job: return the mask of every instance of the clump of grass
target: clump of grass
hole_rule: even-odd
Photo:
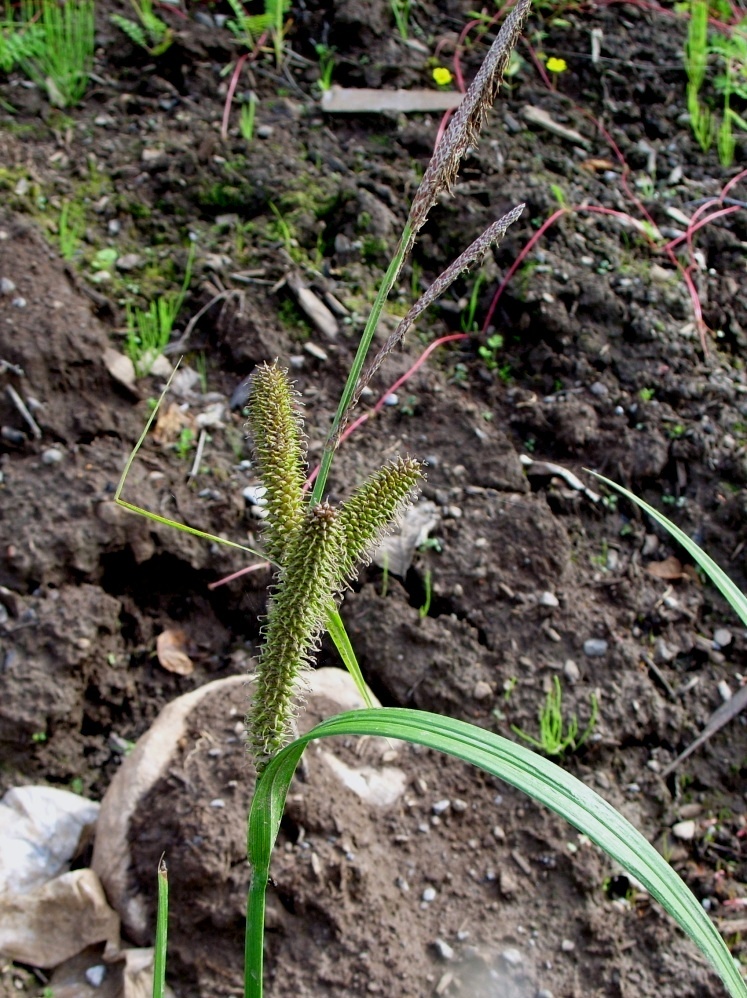
[[[133,362],[137,376],[142,377],[148,374],[156,360],[169,342],[175,321],[181,309],[191,280],[195,249],[193,242],[189,250],[183,283],[179,290],[165,293],[155,301],[150,302],[146,309],[142,309],[127,302],[126,307],[126,316],[127,326],[125,342],[125,352]]]
[[[591,714],[586,727],[580,737],[578,721],[575,714],[566,719],[563,714],[561,683],[557,676],[553,676],[553,681],[544,705],[538,710],[539,738],[534,737],[518,727],[512,725],[512,731],[523,740],[548,756],[562,756],[567,752],[573,752],[582,746],[593,731],[598,718],[598,701],[595,695],[591,695]]]
[[[94,0],[67,0],[62,4],[49,0],[20,0],[20,22],[32,31],[36,40],[32,49],[19,60],[21,68],[37,85],[46,90],[52,104],[61,108],[75,105],[84,97],[93,65],[95,17],[94,16]]]

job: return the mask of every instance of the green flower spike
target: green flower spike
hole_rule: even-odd
[[[249,425],[253,432],[258,469],[267,493],[267,551],[279,567],[263,633],[254,697],[247,719],[250,741],[259,773],[290,737],[301,673],[308,666],[331,611],[359,564],[414,495],[422,471],[418,461],[399,458],[373,475],[338,509],[326,502],[310,505],[303,492],[303,464],[304,438],[297,403],[285,373],[275,366],[265,366],[254,373],[249,399]]]
[[[259,475],[266,489],[267,515],[267,527],[265,535],[265,549],[269,559],[278,564],[283,565],[290,534],[298,527],[303,517],[304,505],[303,487],[305,479],[304,468],[305,448],[299,402],[288,381],[285,372],[275,366],[264,365],[253,373],[248,402],[249,418]]]
[[[336,588],[338,568],[342,547],[342,536],[338,511],[325,502],[307,511],[300,527],[293,536],[289,549],[287,563],[280,571],[275,592],[270,603],[257,672],[257,680],[253,703],[248,719],[250,735],[259,772],[288,739],[295,711],[294,700],[299,694],[298,679],[318,641]]]

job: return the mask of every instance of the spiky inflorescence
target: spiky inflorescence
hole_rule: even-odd
[[[342,506],[339,517],[343,538],[343,548],[339,576],[341,585],[350,581],[358,565],[368,557],[371,550],[389,526],[393,525],[401,512],[411,499],[422,477],[422,464],[412,459],[399,457],[370,477]]]
[[[361,377],[357,386],[345,419],[341,423],[338,436],[342,433],[350,416],[350,411],[357,403],[363,390],[367,387],[386,357],[402,340],[412,325],[423,312],[447,290],[460,274],[481,261],[488,250],[502,239],[508,229],[523,213],[525,205],[520,204],[493,223],[441,274],[410,309],[380,349]]]
[[[333,596],[339,589],[339,567],[342,555],[343,535],[338,512],[327,503],[322,503],[306,511],[288,546],[286,560],[280,572],[276,589],[270,603],[258,665],[255,692],[246,723],[259,772],[288,739],[294,714],[294,699],[298,694],[297,678],[308,662],[328,614]]]
[[[304,509],[304,440],[298,400],[289,383],[286,372],[275,365],[264,365],[256,370],[252,376],[248,401],[249,424],[253,437],[255,455],[261,480],[266,489],[267,518],[266,523],[266,552],[271,560],[282,565],[287,554],[289,538],[302,521]]]
[[[454,115],[428,166],[411,206],[409,218],[414,236],[423,225],[429,211],[441,193],[450,188],[457,174],[459,163],[467,148],[476,144],[488,109],[492,106],[513,50],[531,5],[531,0],[519,0],[506,18],[481,67]]]

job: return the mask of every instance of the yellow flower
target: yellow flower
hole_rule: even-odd
[[[551,57],[547,60],[546,67],[551,73],[561,73],[567,70],[567,64],[565,60],[561,58]]]
[[[453,75],[449,69],[442,66],[440,66],[433,69],[432,76],[435,82],[439,86],[447,86],[453,81]]]

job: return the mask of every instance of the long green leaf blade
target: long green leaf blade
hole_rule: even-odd
[[[333,736],[370,735],[401,739],[448,753],[508,782],[566,819],[636,877],[694,941],[715,968],[733,998],[747,998],[747,988],[723,940],[694,895],[643,835],[597,793],[550,761],[494,733],[460,721],[425,712],[396,708],[347,712],[324,722],[302,737],[284,748],[268,765],[259,781],[250,813],[248,836],[249,858],[253,868],[247,935],[247,957],[260,962],[247,966],[245,998],[262,998],[262,974],[261,969],[264,896],[271,851],[278,831],[288,787],[305,746],[314,739]]]
[[[592,472],[596,478],[624,496],[643,510],[670,533],[691,556],[725,597],[742,621],[747,627],[747,598],[712,558],[704,551],[682,530],[660,512],[628,490],[603,476]]]

